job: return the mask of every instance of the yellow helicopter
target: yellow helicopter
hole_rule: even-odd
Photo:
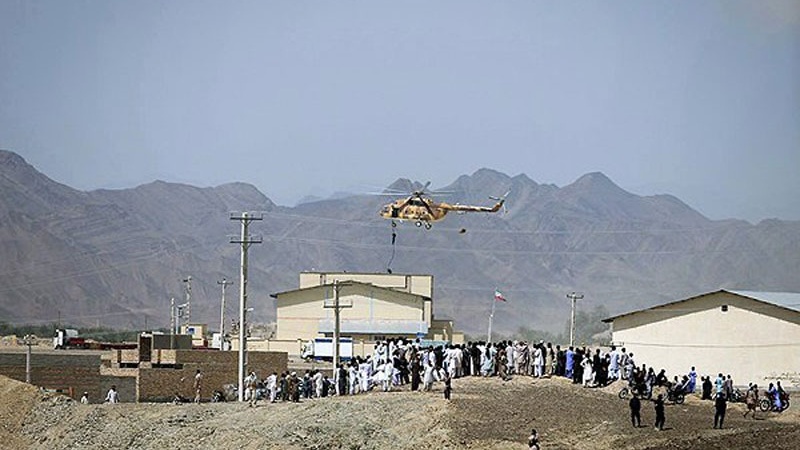
[[[444,219],[448,212],[453,211],[460,213],[473,212],[479,212],[494,213],[503,208],[508,192],[501,197],[489,197],[497,202],[492,206],[480,206],[453,204],[436,201],[424,192],[431,183],[427,182],[423,188],[413,192],[408,197],[400,199],[383,206],[379,213],[381,217],[392,220],[392,225],[396,226],[395,221],[413,221],[418,228],[423,226],[427,229],[432,228],[432,223]]]

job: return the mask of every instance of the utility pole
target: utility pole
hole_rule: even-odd
[[[342,305],[340,301],[340,288],[344,286],[349,286],[353,283],[346,282],[342,283],[335,279],[333,284],[334,298],[333,306],[327,303],[324,304],[324,308],[332,308],[334,312],[333,349],[333,374],[335,375],[338,368],[340,356],[340,312],[342,308],[348,308],[353,306],[352,303]]]
[[[575,318],[576,300],[583,299],[584,295],[581,293],[572,292],[568,294],[567,293],[566,297],[571,299],[571,310],[570,333],[570,346],[574,346],[574,340]]]
[[[492,341],[492,331],[493,319],[495,311],[497,300],[493,298],[492,305],[492,306],[489,318],[489,323],[487,335],[487,344],[491,343]]]
[[[174,296],[170,300],[170,349],[174,349],[175,347],[175,301]]]
[[[242,212],[241,215],[235,214],[231,214],[230,220],[239,220],[241,224],[241,232],[239,237],[230,237],[230,243],[240,244],[241,248],[240,277],[240,293],[239,316],[240,320],[239,331],[238,374],[238,401],[244,401],[244,396],[243,381],[245,377],[245,359],[246,345],[245,322],[247,295],[247,275],[248,249],[251,244],[258,244],[262,243],[262,237],[253,237],[249,235],[248,230],[250,222],[264,219],[261,215],[254,216],[247,212]]]
[[[192,278],[193,277],[189,276],[182,280],[185,285],[185,296],[186,300],[185,305],[186,305],[185,312],[185,320],[184,324],[186,325],[190,324],[191,304],[191,294],[192,290],[191,286]]]
[[[31,358],[32,354],[31,347],[35,338],[34,336],[30,335],[25,335],[23,339],[23,343],[27,346],[26,353],[26,383],[31,384]]]
[[[226,291],[226,287],[234,283],[225,279],[224,277],[221,281],[217,281],[217,285],[218,284],[222,286],[221,308],[220,319],[220,350],[224,350],[225,345],[224,330],[224,315],[225,311]]]

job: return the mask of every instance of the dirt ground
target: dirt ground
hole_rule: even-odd
[[[260,403],[255,409],[239,403],[82,405],[64,397],[41,393],[34,387],[0,376],[0,449],[220,449],[526,449],[525,442],[532,426],[538,429],[543,449],[736,449],[740,448],[797,449],[800,438],[800,416],[793,408],[781,414],[760,413],[758,420],[742,418],[743,404],[730,404],[724,430],[713,430],[713,406],[694,397],[682,405],[667,405],[665,431],[653,430],[653,404],[644,403],[642,410],[643,428],[634,428],[630,425],[627,403],[616,396],[617,385],[602,389],[585,389],[561,379],[540,380],[519,376],[505,383],[497,379],[467,378],[453,380],[453,400],[444,401],[439,384],[432,393],[410,392],[405,389],[390,393],[374,392],[360,396],[310,400],[299,403]]]

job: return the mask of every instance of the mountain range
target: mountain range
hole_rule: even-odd
[[[672,195],[641,196],[625,191],[601,173],[590,173],[563,187],[538,183],[524,175],[511,176],[489,169],[480,169],[443,187],[449,203],[491,205],[490,197],[508,192],[507,211],[495,214],[452,214],[429,230],[405,222],[394,228],[376,212],[393,197],[369,195],[340,195],[327,199],[308,199],[294,207],[278,206],[251,184],[235,183],[203,188],[157,180],[131,189],[80,191],[49,179],[12,151],[0,151],[0,321],[19,324],[59,322],[83,326],[109,326],[136,329],[168,327],[170,298],[184,302],[186,276],[192,276],[192,320],[219,328],[221,288],[217,282],[225,278],[236,282],[228,291],[227,323],[234,315],[238,299],[239,247],[228,239],[239,234],[239,222],[231,219],[231,212],[261,212],[264,220],[251,222],[250,233],[263,237],[263,244],[250,246],[248,299],[255,322],[274,321],[275,309],[270,294],[296,288],[300,271],[386,272],[434,275],[434,315],[455,319],[455,327],[475,335],[485,331],[496,288],[508,299],[495,309],[494,328],[510,333],[522,326],[560,332],[569,316],[568,292],[583,292],[578,308],[604,307],[613,314],[722,288],[800,292],[800,222],[769,219],[754,225],[742,220],[710,220]],[[423,186],[420,182],[401,178],[386,187],[410,192]]]

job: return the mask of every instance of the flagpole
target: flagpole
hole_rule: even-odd
[[[496,298],[492,298],[492,305],[491,312],[489,318],[489,323],[487,337],[487,343],[491,343],[492,335],[492,323],[495,310],[495,306],[497,302]]]

